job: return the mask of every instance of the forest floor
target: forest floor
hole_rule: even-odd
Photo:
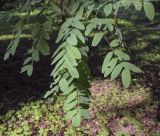
[[[143,136],[160,136],[160,123],[157,118],[157,110],[160,103],[160,46],[160,32],[157,27],[149,25],[140,21],[139,23],[132,21],[120,20],[119,24],[122,28],[123,34],[125,38],[126,44],[131,53],[132,59],[144,72],[138,75],[134,75],[133,82],[129,89],[124,89],[120,81],[119,80],[111,81],[107,79],[103,79],[100,73],[100,63],[102,62],[101,58],[105,55],[107,49],[103,48],[90,49],[93,51],[90,55],[90,65],[95,79],[91,82],[90,90],[92,95],[91,99],[90,110],[89,108],[91,118],[88,120],[84,120],[81,127],[76,130],[64,120],[64,114],[62,107],[64,101],[64,97],[60,95],[55,105],[50,104],[50,100],[43,99],[44,94],[49,88],[51,80],[49,76],[52,68],[50,64],[50,56],[42,57],[40,62],[35,65],[33,76],[28,78],[25,74],[20,74],[20,69],[23,63],[25,56],[23,56],[26,48],[32,43],[27,39],[28,35],[22,35],[25,37],[21,42],[16,55],[9,60],[4,62],[3,57],[6,47],[9,43],[9,39],[11,38],[10,29],[13,27],[3,22],[1,17],[5,17],[5,13],[1,13],[0,18],[0,71],[0,136],[76,136]],[[101,52],[101,56],[96,55],[97,50]],[[96,62],[92,60],[100,60]],[[8,27],[4,26],[8,25]]]

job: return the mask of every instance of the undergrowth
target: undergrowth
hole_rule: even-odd
[[[83,121],[81,127],[75,129],[70,125],[70,122],[66,122],[63,117],[64,115],[63,107],[64,97],[62,96],[58,99],[56,104],[54,105],[49,104],[50,100],[46,101],[42,100],[38,100],[27,104],[19,103],[19,110],[14,110],[10,111],[3,116],[0,116],[0,135],[9,136],[32,136],[30,135],[39,136],[49,136],[53,135],[58,136],[75,136],[75,134],[78,136],[86,136],[84,135],[93,136],[104,136],[111,135],[120,136],[124,135],[125,136],[136,135],[155,136],[160,134],[160,124],[155,121],[155,119],[157,104],[152,101],[152,96],[149,88],[145,87],[141,87],[138,83],[133,87],[133,86],[129,89],[124,89],[117,83],[106,80],[104,81],[100,80],[92,81],[92,86],[90,89],[92,93],[91,106],[89,111],[91,118]]]

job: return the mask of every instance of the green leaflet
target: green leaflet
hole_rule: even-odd
[[[50,75],[55,77],[55,73],[60,70],[60,67],[63,66],[64,62],[64,59],[61,59],[56,65],[54,69],[53,70]]]
[[[108,65],[105,66],[104,78],[105,77],[106,77],[112,72],[118,61],[118,59],[117,58],[113,58]]]
[[[63,108],[65,112],[66,111],[69,111],[73,109],[78,103],[77,100],[75,100],[70,103],[64,104]]]
[[[122,64],[118,64],[117,67],[116,65],[112,73],[111,74],[111,80],[113,80],[119,76],[121,71],[122,71]]]
[[[32,60],[32,57],[27,57],[29,58],[26,58],[23,64],[24,65],[25,65]]]
[[[88,18],[91,14],[94,9],[95,4],[91,4],[93,5],[89,5],[88,8],[87,12],[85,13],[85,17]]]
[[[61,9],[53,2],[51,4],[52,10],[58,13],[61,13]]]
[[[68,91],[65,90],[68,90],[68,84],[66,80],[66,78],[65,80],[64,78],[60,80],[59,85],[61,89],[64,93]]]
[[[74,67],[78,65],[78,64],[75,57],[71,55],[67,52],[64,57],[65,63],[69,64],[69,65]]]
[[[37,46],[38,50],[43,54],[41,55],[49,55],[50,54],[50,50],[49,46],[45,40],[41,38],[38,40],[38,42]]]
[[[50,35],[51,32],[52,34],[53,28],[52,23],[53,25],[52,20],[52,18],[50,16],[45,18],[47,19],[46,22],[43,23],[43,26],[46,32]]]
[[[20,39],[20,35],[22,34],[22,30],[18,30],[18,31],[15,36],[17,37],[12,41],[11,42],[8,47],[6,52],[4,56],[4,60],[5,60],[9,59],[10,55],[14,55],[18,46]]]
[[[77,113],[78,111],[79,110],[75,109],[73,110],[72,110],[66,113],[68,114],[65,115],[65,119],[68,120],[72,119]]]
[[[82,43],[85,43],[85,39],[83,35],[80,30],[76,29],[73,29],[72,31],[76,36],[79,40],[81,40]]]
[[[113,40],[110,44],[111,47],[115,47],[119,46],[119,41],[120,40],[117,39]]]
[[[89,50],[89,48],[87,47],[83,47],[79,48],[79,49],[82,56],[88,57],[88,54],[87,54]]]
[[[59,62],[59,58],[60,60],[66,52],[65,50],[62,50],[53,60],[51,64],[51,65],[55,64],[58,60]]]
[[[77,15],[82,17],[84,13],[84,7],[82,5],[78,11],[77,10]]]
[[[113,7],[117,12],[118,10],[119,9],[121,5],[120,1],[115,2],[113,5]]]
[[[49,91],[48,90],[44,96],[44,98],[46,98],[52,94],[59,89],[58,86],[55,86],[54,88]]]
[[[37,49],[33,49],[32,53],[31,51],[32,55],[32,60],[36,62],[38,62],[40,58],[39,57],[39,51]]]
[[[90,23],[92,24],[87,25],[85,33],[85,36],[88,36],[94,28],[96,25],[94,23]]]
[[[78,21],[73,21],[73,23],[71,25],[76,28],[82,30],[86,29],[85,28],[85,27],[82,22]]]
[[[72,23],[73,19],[71,18],[67,19],[61,26],[61,29],[65,29],[69,27]]]
[[[118,58],[120,60],[126,60],[126,61],[130,60],[130,59],[129,55],[120,50],[116,49],[115,51],[114,49],[114,53]]]
[[[59,77],[60,74],[64,72],[64,65],[61,65],[54,74],[53,74],[53,70],[52,73],[53,75],[52,75],[55,79]]]
[[[113,55],[113,52],[109,52],[106,56],[103,63],[102,68],[102,73],[106,72],[105,71],[106,66],[108,65]]]
[[[77,59],[81,59],[81,54],[79,50],[77,50],[79,49],[73,46],[69,45],[66,47],[67,52],[72,56],[70,57],[73,57]]]
[[[106,16],[109,16],[112,12],[112,4],[110,3],[108,4],[104,7],[104,12]]]
[[[80,2],[78,1],[74,3],[71,10],[73,14],[74,13],[78,10],[78,9],[80,5]]]
[[[40,24],[38,23],[39,24],[34,24],[32,30],[32,39],[37,38],[37,37],[39,34],[40,29],[39,31],[40,28]]]
[[[153,4],[150,2],[145,1],[144,4],[144,10],[146,15],[148,19],[152,21],[153,19],[154,21],[155,14],[155,10]]]
[[[70,93],[69,90],[69,86],[68,88],[69,85],[66,79],[64,78],[62,78],[59,82],[59,86],[61,90],[62,90],[64,94],[66,94]]]
[[[122,62],[121,64],[124,68],[132,71],[136,73],[141,73],[143,71],[140,69],[136,66],[135,65],[128,62]]]
[[[10,55],[10,52],[6,52],[4,56],[4,61],[8,59],[9,59]]]
[[[56,40],[56,43],[58,43],[65,37],[69,36],[70,28],[65,28],[61,27],[60,32],[59,30],[58,36]]]
[[[26,72],[27,72],[27,75],[30,76],[32,75],[33,71],[33,65],[26,65],[25,67],[24,65],[21,69],[21,73]]]
[[[117,34],[120,41],[123,41],[123,39],[121,31],[119,28],[116,28],[116,34]]]
[[[37,49],[30,49],[29,51],[28,49],[28,54],[29,54],[32,56],[27,58],[24,60],[23,66],[21,70],[21,74],[22,73],[26,71],[28,76],[31,76],[33,72],[33,63],[39,61],[39,53]]]
[[[102,33],[96,33],[94,36],[92,43],[92,46],[97,46],[103,37],[104,34]]]
[[[110,23],[108,23],[107,26],[110,32],[112,32],[114,28],[112,24]]]
[[[71,33],[69,37],[68,37],[66,41],[71,45],[77,45],[78,42],[76,37],[75,34]]]
[[[65,62],[65,67],[73,78],[79,78],[79,74],[76,68],[70,65],[69,63]]]
[[[128,88],[131,82],[131,75],[130,70],[126,69],[125,68],[122,72],[122,82],[125,88]]]
[[[72,119],[72,124],[75,128],[76,127],[80,126],[81,121],[81,117],[80,113],[77,113]]]
[[[38,22],[33,25],[32,29],[33,29],[32,33],[33,45],[36,46],[36,50],[37,48],[39,52],[43,55],[49,55],[50,53],[50,49],[48,44],[47,41],[48,40],[50,39],[51,23],[50,24],[49,20],[48,20],[42,24]]]
[[[132,3],[132,0],[120,0],[120,2],[125,8],[129,8]]]
[[[67,99],[65,103],[67,103],[67,104],[71,102],[75,99],[76,99],[77,95],[78,95],[76,91],[72,92],[74,93],[69,94],[69,97],[68,95]]]
[[[79,102],[83,104],[88,104],[90,99],[86,96],[80,96]]]
[[[141,11],[142,7],[143,6],[141,1],[137,0],[133,2],[134,5],[136,10],[139,11]]]
[[[65,42],[61,44],[56,50],[51,58],[54,58],[60,51],[61,50],[66,46],[69,44]]]
[[[41,29],[40,33],[40,37],[43,37],[43,39],[48,40],[50,39],[50,35],[49,34],[45,29],[46,28],[42,29]]]
[[[90,119],[90,117],[88,109],[79,109],[79,111],[81,115],[84,119]]]

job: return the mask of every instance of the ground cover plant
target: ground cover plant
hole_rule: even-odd
[[[16,110],[15,109],[11,110],[0,118],[1,122],[0,129],[1,135],[7,135],[19,136],[24,135],[28,136],[32,135],[51,136],[49,135],[64,136],[73,135],[77,134],[79,136],[89,135],[94,136],[101,136],[112,135],[117,136],[126,135],[124,136],[133,135],[144,135],[148,136],[152,135],[157,136],[160,134],[159,123],[155,121],[156,109],[157,103],[152,100],[151,90],[145,86],[140,85],[138,84],[129,90],[122,88],[119,83],[107,80],[96,80],[92,82],[90,90],[92,94],[91,105],[89,110],[90,116],[91,116],[89,120],[84,120],[82,123],[83,125],[75,130],[76,129],[67,122],[64,119],[65,114],[62,108],[65,100],[65,96],[60,96],[56,104],[52,106],[49,102],[42,100],[38,100],[26,103],[20,103],[19,106],[20,108]]]
[[[132,63],[135,58],[133,59],[128,55],[132,49],[131,54],[136,52],[136,50],[133,46],[128,48],[124,42],[126,38],[122,36],[122,31],[120,30],[121,24],[118,19],[117,14],[129,8],[135,8],[144,12],[148,18],[148,19],[153,20],[155,13],[152,3],[148,1],[123,1],[109,1],[105,3],[102,1],[89,1],[88,3],[81,1],[65,1],[62,3],[55,1],[50,1],[43,3],[40,1],[29,1],[22,3],[16,12],[22,13],[20,14],[17,19],[15,34],[12,35],[13,39],[7,50],[5,57],[5,61],[10,55],[14,55],[20,39],[25,31],[25,36],[32,39],[33,43],[25,56],[30,56],[25,59],[21,72],[27,72],[28,76],[31,76],[33,71],[33,67],[42,55],[49,55],[52,49],[55,49],[52,59],[53,70],[51,74],[52,80],[53,82],[49,91],[45,94],[44,98],[51,96],[51,101],[54,101],[55,96],[63,94],[65,96],[63,101],[64,105],[63,108],[65,115],[63,117],[70,121],[71,119],[73,127],[77,127],[80,125],[81,119],[89,119],[88,108],[91,94],[89,90],[90,86],[91,76],[90,67],[93,65],[90,65],[88,54],[95,55],[90,51],[98,48],[104,52],[99,56],[103,58],[104,56],[104,61],[101,62],[100,68],[105,77],[111,75],[111,80],[121,76],[124,87],[128,88],[131,81],[131,71],[138,73],[142,71]],[[147,54],[148,58],[144,57],[144,54],[138,53],[136,57],[139,59],[148,59],[152,58]],[[26,127],[26,135],[31,135],[28,127]],[[108,130],[104,127],[105,133],[115,133]],[[35,119],[33,120],[39,120],[39,115],[34,115]],[[119,135],[123,135],[124,132],[115,132]],[[51,130],[45,130],[48,132],[41,132],[43,133],[49,134]],[[132,129],[133,126],[127,125],[128,129]],[[54,43],[54,47],[48,45],[50,43]],[[158,60],[159,56],[154,56],[154,52],[152,55]],[[140,46],[142,41],[144,40],[138,40]],[[21,133],[22,132],[15,132],[15,135]],[[143,31],[143,27],[142,29],[138,29],[138,31]],[[93,67],[98,66],[95,63]],[[105,101],[109,101],[107,97]],[[108,48],[105,51],[104,48]],[[110,107],[107,104],[106,107]],[[110,106],[114,108],[114,105]],[[8,131],[6,135],[9,135]],[[139,131],[134,133],[140,133]],[[37,110],[36,114],[38,114]]]

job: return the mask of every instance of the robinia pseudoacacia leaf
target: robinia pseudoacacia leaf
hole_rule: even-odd
[[[153,4],[150,2],[146,2],[148,1],[144,2],[144,9],[145,13],[149,20],[150,18],[151,22],[154,18],[155,16],[155,10]]]

